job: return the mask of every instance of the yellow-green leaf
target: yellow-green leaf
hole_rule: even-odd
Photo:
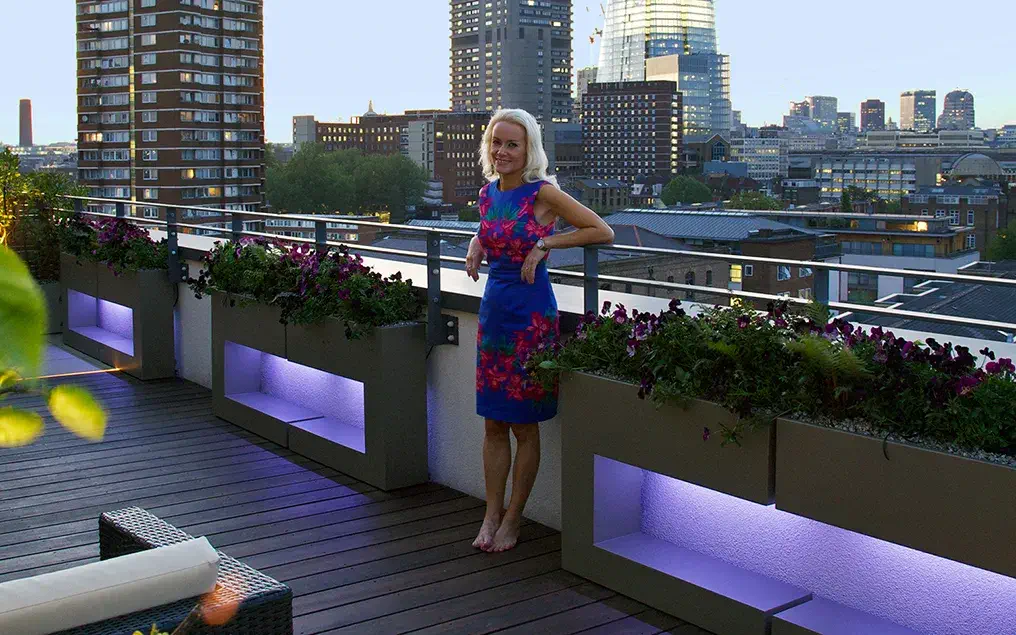
[[[15,371],[7,370],[9,371],[0,371],[0,390],[2,390],[11,387],[21,379]]]
[[[106,423],[106,414],[88,391],[76,386],[58,386],[50,392],[48,403],[51,412],[58,422],[73,433],[91,441],[99,441],[103,439]]]
[[[18,410],[9,407],[0,410],[0,448],[10,448],[19,447],[31,444],[41,435],[44,426],[42,418],[34,412]]]
[[[47,320],[44,296],[23,261],[10,249],[0,245],[0,343],[0,370],[12,369],[24,377],[36,376],[41,363],[45,327]]]

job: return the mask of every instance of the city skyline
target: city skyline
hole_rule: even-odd
[[[843,34],[843,45],[811,51],[812,36],[826,36],[829,24],[814,12],[812,3],[796,0],[745,4],[722,0],[716,3],[718,45],[731,56],[732,103],[750,126],[780,122],[790,100],[814,93],[838,97],[841,110],[859,113],[860,102],[873,97],[886,102],[886,117],[899,122],[899,96],[905,90],[934,89],[941,95],[962,87],[977,98],[977,123],[986,129],[1016,122],[1016,91],[986,60],[1016,56],[1016,43],[1002,38],[971,38],[959,51],[943,57],[941,44],[960,33],[981,30],[986,16],[999,25],[1016,19],[1016,8],[1001,0],[975,0],[973,9],[954,16],[945,0],[933,0],[927,8],[931,15],[949,15],[949,20],[921,22],[922,38],[906,38],[906,48],[893,41],[903,36],[911,11],[871,0],[857,0],[850,15],[838,16],[837,31]],[[387,15],[381,32],[394,44],[379,45],[379,30],[361,27],[335,38],[335,24],[380,24],[374,16],[377,6],[350,8],[327,2],[316,2],[311,22],[271,1],[266,8],[266,129],[269,142],[290,142],[293,115],[313,114],[332,120],[364,113],[370,98],[379,112],[397,113],[411,108],[449,108],[449,32],[447,3],[398,2],[398,11]],[[38,28],[7,32],[12,50],[31,52],[32,64],[9,64],[7,80],[0,89],[0,141],[11,145],[18,141],[18,100],[32,99],[36,144],[74,140],[76,127],[75,100],[74,9],[57,0],[41,0],[30,5],[16,4],[9,8],[9,24],[37,23],[39,15],[48,15],[47,37],[40,42]],[[574,69],[597,64],[599,45],[589,45],[589,35],[603,24],[598,2],[576,0],[574,7]]]

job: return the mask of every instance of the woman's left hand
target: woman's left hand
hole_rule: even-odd
[[[521,270],[521,279],[529,284],[535,284],[535,274],[537,267],[542,260],[550,253],[537,247],[533,247],[526,259]]]

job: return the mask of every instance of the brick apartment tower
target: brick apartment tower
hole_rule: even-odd
[[[30,99],[21,99],[19,105],[19,122],[20,126],[19,143],[19,147],[29,147],[33,145],[32,105]]]
[[[78,120],[79,180],[92,195],[134,202],[127,214],[165,219],[164,210],[144,205],[153,202],[257,211],[262,207],[264,175],[263,0],[107,0],[103,2],[77,2]],[[182,223],[224,225],[228,218],[187,210],[177,216]],[[112,213],[114,205],[95,206]]]

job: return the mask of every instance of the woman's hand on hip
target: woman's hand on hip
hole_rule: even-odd
[[[533,247],[523,264],[521,271],[521,279],[528,284],[533,284],[535,281],[535,273],[538,266],[543,259],[547,257],[549,251],[543,250],[537,247]]]
[[[482,263],[484,256],[484,251],[478,239],[475,236],[470,242],[467,253],[466,260],[466,274],[476,282],[479,278],[479,269]]]

